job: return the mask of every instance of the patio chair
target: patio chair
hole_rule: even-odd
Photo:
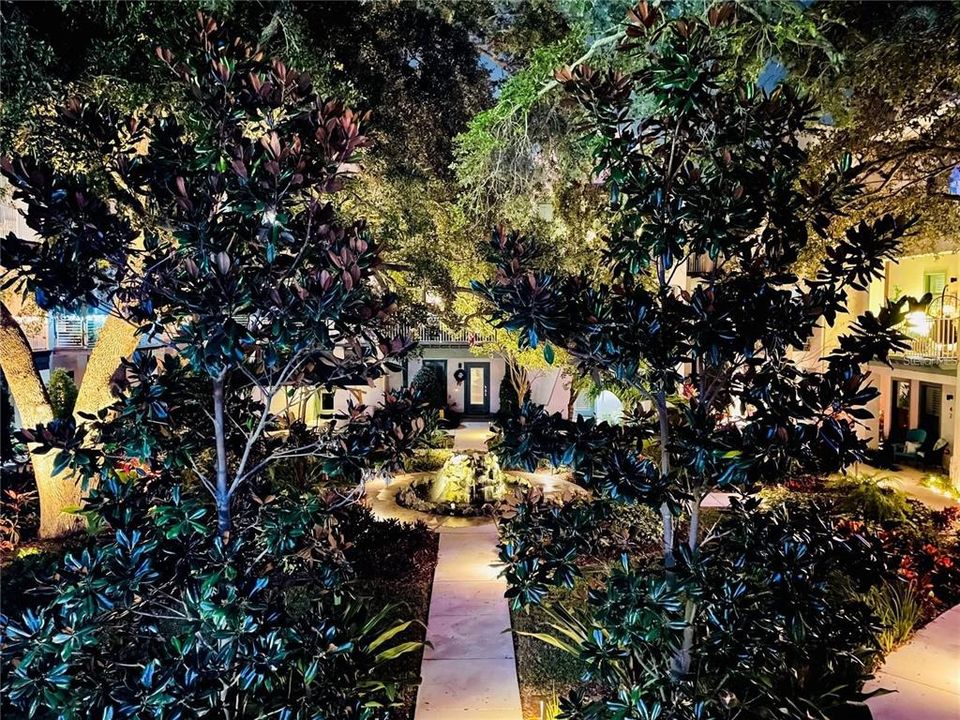
[[[921,448],[917,453],[919,462],[924,468],[935,468],[939,470],[943,470],[943,461],[945,452],[949,444],[947,440],[943,438],[934,439],[932,436]]]
[[[921,428],[914,428],[907,432],[903,443],[894,443],[894,455],[896,459],[907,461],[916,461],[922,459],[919,453],[927,437],[927,431]]]

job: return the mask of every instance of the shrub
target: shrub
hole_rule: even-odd
[[[655,554],[659,549],[662,538],[663,526],[660,516],[645,505],[635,504],[615,503],[611,505],[612,513],[610,531],[613,536],[622,538],[632,553],[646,553]]]
[[[100,517],[105,531],[80,551],[68,554],[57,575],[50,578],[56,593],[49,605],[27,613],[4,628],[4,685],[6,701],[33,717],[204,716],[227,707],[239,708],[237,717],[385,717],[397,689],[390,677],[389,662],[419,648],[420,643],[390,640],[411,625],[392,620],[392,607],[368,612],[347,585],[353,574],[340,524],[356,527],[358,517],[341,517],[337,508],[316,497],[283,495],[236,510],[236,532],[226,541],[216,533],[209,506],[163,476],[119,475],[107,477],[93,493],[87,511]]]
[[[499,387],[499,413],[507,417],[512,417],[518,414],[521,403],[515,386],[511,377],[511,373],[505,372]]]
[[[420,394],[431,409],[440,410],[447,406],[447,379],[442,367],[432,364],[424,364],[418,372],[411,383],[411,387]]]
[[[404,468],[406,472],[430,472],[439,470],[454,454],[453,449],[439,449],[429,448],[429,449],[417,449],[412,456],[405,459],[404,464]]]
[[[865,475],[855,474],[836,478],[828,486],[839,494],[838,507],[856,517],[881,522],[906,520],[910,508],[907,496],[902,492],[888,485],[892,481],[884,475]]]
[[[960,490],[948,476],[936,473],[931,473],[924,476],[921,481],[921,485],[932,489],[939,493],[956,500],[960,500]]]
[[[877,617],[882,629],[878,636],[878,642],[885,655],[908,640],[923,618],[921,603],[912,583],[904,582],[886,583],[870,589],[863,598]]]
[[[803,493],[816,493],[823,492],[826,488],[826,480],[822,475],[814,474],[798,474],[789,478],[783,483],[786,488],[792,492]]]
[[[501,511],[498,521],[499,535],[499,557],[505,564],[504,574],[509,586],[506,596],[514,609],[541,604],[548,594],[551,587],[571,588],[584,573],[576,562],[578,557],[607,561],[621,553],[649,547],[649,534],[656,526],[642,510],[623,511],[607,499],[571,498],[559,502],[545,498],[539,489],[534,488],[510,499]]]
[[[31,539],[35,536],[39,523],[39,504],[36,490],[19,490],[3,488],[0,498],[0,555],[10,552],[20,545],[21,541]]]
[[[514,612],[513,617],[514,628],[517,633],[516,644],[518,670],[520,683],[531,686],[541,693],[546,691],[556,699],[557,693],[565,693],[577,686],[587,668],[580,658],[551,645],[544,643],[536,637],[537,633],[549,628],[550,617],[539,606],[531,606],[521,612]],[[562,602],[567,607],[585,604],[590,582],[582,579],[575,582],[571,589],[550,589],[545,606]]]
[[[602,686],[601,698],[636,699],[639,710],[641,688],[669,686],[677,707],[701,707],[694,718],[768,717],[767,708],[784,708],[784,717],[812,717],[835,704],[837,697],[857,698],[866,666],[878,656],[875,636],[881,631],[866,602],[834,590],[831,578],[847,574],[860,592],[879,577],[882,557],[877,539],[850,533],[825,518],[819,507],[791,511],[783,506],[764,513],[754,506],[736,504],[721,523],[721,532],[701,545],[702,561],[695,570],[682,564],[672,575],[646,565],[641,573],[627,556],[607,574],[602,587],[591,590],[584,607],[572,609],[558,603],[542,609],[548,620],[545,629],[531,635],[578,658],[586,667],[584,679]],[[572,692],[562,703],[567,718],[618,717],[608,713],[609,702],[582,691]],[[702,640],[702,650],[691,657],[691,672],[678,679],[670,668],[677,647],[689,631]],[[696,582],[701,612],[690,626],[683,591]],[[635,717],[653,717],[648,709],[636,712]],[[710,575],[707,581],[694,575],[704,570]]]
[[[900,578],[912,584],[920,601],[926,621],[936,616],[939,612],[960,602],[960,566],[954,560],[960,547],[955,533],[946,535],[933,534],[926,530],[907,527],[900,527],[881,531],[880,536]]]
[[[28,610],[36,610],[49,604],[55,598],[55,589],[49,582],[49,578],[53,577],[59,568],[66,553],[81,551],[86,540],[81,536],[70,536],[62,540],[46,542],[40,545],[22,547],[5,557],[0,572],[0,600],[2,600],[2,615],[8,618],[17,618]]]
[[[79,390],[73,379],[66,370],[59,368],[52,371],[48,385],[48,392],[55,419],[65,419],[71,417],[74,409]]]
[[[454,443],[454,439],[450,434],[439,428],[431,432],[423,434],[422,439],[420,444],[425,448],[430,449],[449,449],[453,447]]]

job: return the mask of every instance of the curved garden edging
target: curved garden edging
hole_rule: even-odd
[[[449,515],[438,515],[420,511],[399,505],[396,500],[397,494],[413,482],[433,475],[434,471],[398,474],[388,479],[380,479],[367,482],[365,490],[366,501],[375,515],[381,518],[391,518],[411,523],[424,522],[431,530],[467,528],[493,523],[494,518],[490,516],[476,516],[468,517]],[[569,494],[586,494],[585,490],[566,479],[561,474],[533,473],[514,471],[508,472],[526,481],[533,487],[539,487],[546,496],[553,497]]]

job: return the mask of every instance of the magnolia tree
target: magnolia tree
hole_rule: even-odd
[[[371,612],[351,589],[353,541],[366,518],[350,501],[366,471],[398,465],[422,431],[421,402],[408,392],[390,392],[375,409],[352,403],[342,417],[320,429],[286,418],[302,387],[332,390],[370,384],[388,373],[412,346],[394,333],[394,299],[379,277],[380,248],[361,221],[343,225],[330,201],[356,169],[355,155],[366,144],[358,117],[339,103],[318,98],[308,77],[272,60],[203,17],[191,56],[158,52],[181,95],[175,104],[128,117],[74,100],[63,111],[67,143],[76,148],[77,172],[64,174],[40,157],[5,158],[2,166],[39,240],[6,238],[3,259],[16,283],[47,307],[97,306],[134,325],[153,347],[122,360],[110,384],[116,397],[98,412],[41,423],[21,433],[36,452],[89,484],[82,512],[99,532],[87,538],[83,551],[67,555],[49,581],[48,602],[14,620],[1,617],[4,711],[32,717],[387,717],[398,690],[384,664],[422,645],[400,635],[412,623],[397,622],[390,606]],[[269,470],[306,460],[316,464],[323,487],[277,480]]]
[[[63,110],[62,122],[71,130],[63,141],[84,159],[75,173],[64,174],[39,157],[4,158],[2,171],[27,209],[25,218],[40,239],[6,238],[3,258],[9,274],[45,308],[98,307],[138,327],[151,346],[170,349],[178,358],[161,361],[142,354],[127,362],[114,378],[114,391],[123,391],[122,427],[112,429],[111,442],[130,457],[161,457],[169,467],[187,466],[215,498],[220,533],[229,532],[232,495],[274,460],[310,455],[346,457],[339,427],[317,435],[279,434],[278,422],[293,399],[291,388],[303,385],[325,389],[370,384],[384,376],[411,345],[391,332],[395,298],[376,280],[382,252],[361,221],[342,226],[329,199],[358,168],[353,157],[367,143],[359,117],[337,102],[318,99],[309,78],[263,56],[206,21],[199,54],[182,59],[165,50],[158,54],[183,92],[179,106],[129,117],[73,99]],[[85,428],[63,421],[24,434],[34,447],[81,447]],[[94,454],[60,453],[55,468],[96,463]],[[352,418],[368,427],[393,411],[389,406],[369,418],[357,407]],[[384,448],[383,438],[359,452],[367,458]],[[176,423],[169,418],[193,413],[195,423]],[[394,427],[386,434],[399,443],[405,432]],[[208,448],[213,462],[203,462]]]
[[[657,718],[815,716],[857,694],[871,645],[869,613],[855,603],[832,606],[825,578],[871,543],[844,536],[815,514],[801,518],[766,514],[753,499],[740,503],[723,530],[700,528],[700,502],[714,490],[749,494],[794,472],[829,473],[863,457],[865,444],[856,431],[875,395],[866,365],[903,346],[897,306],[859,316],[819,370],[800,367],[790,355],[844,311],[847,291],[864,289],[894,255],[911,221],[889,215],[831,238],[828,256],[816,276],[802,281],[790,270],[813,233],[826,236],[843,203],[857,193],[849,160],[841,158],[831,174],[818,181],[803,180],[803,135],[814,109],[785,84],[766,94],[737,73],[723,52],[722,34],[736,21],[732,6],[714,7],[705,18],[667,18],[644,2],[628,16],[623,45],[630,72],[596,72],[583,65],[558,72],[557,79],[588,113],[599,176],[605,179],[615,219],[605,243],[609,280],[599,285],[592,277],[535,271],[536,242],[514,234],[495,232],[491,246],[499,256],[495,280],[477,284],[503,327],[519,332],[523,347],[563,348],[587,375],[634,389],[644,401],[622,427],[550,416],[530,403],[501,429],[498,450],[510,462],[533,468],[542,459],[573,467],[580,481],[610,500],[650,505],[662,518],[662,568],[651,572],[626,558],[601,589],[592,591],[586,617],[556,608],[553,642],[582,656],[590,677],[607,685],[601,698],[575,693],[565,704],[566,718]],[[523,529],[540,512],[529,505],[507,525],[502,550],[515,606],[542,602],[548,585],[573,582],[578,541],[559,528],[552,543]],[[689,257],[709,256],[715,267],[691,289],[679,280]]]

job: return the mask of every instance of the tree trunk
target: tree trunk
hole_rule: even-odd
[[[24,333],[4,303],[0,302],[0,365],[6,377],[10,391],[25,427],[30,427],[51,422],[53,415],[48,393],[34,361],[32,350]],[[41,538],[57,537],[79,529],[84,520],[80,517],[62,512],[66,508],[80,505],[82,494],[79,484],[64,472],[56,477],[52,473],[55,453],[38,454],[30,451],[40,504],[40,521],[39,534]]]
[[[10,391],[25,427],[32,427],[53,420],[53,411],[46,388],[36,366],[29,343],[21,328],[4,303],[0,302],[0,364],[7,379]],[[95,413],[114,402],[110,390],[110,379],[119,365],[121,359],[133,353],[138,343],[136,328],[125,321],[111,316],[106,321],[88,361],[80,386],[74,410],[74,418],[81,423],[80,412]],[[78,482],[66,473],[52,476],[54,452],[41,455],[30,451],[40,506],[40,523],[39,534],[41,538],[59,537],[82,528],[84,519],[73,514],[63,513],[64,509],[81,506],[83,491]]]
[[[215,499],[217,510],[218,531],[224,539],[228,539],[231,528],[229,487],[228,482],[228,470],[225,433],[224,392],[224,382],[222,375],[213,380],[214,428],[216,443],[216,485]]]
[[[571,421],[575,420],[575,406],[578,393],[572,378],[571,379],[569,389],[569,393],[567,407],[567,419]]]
[[[64,511],[82,506],[84,492],[78,479],[70,472],[65,470],[54,477],[53,467],[56,450],[41,455],[30,450],[30,456],[37,485],[40,510],[40,517],[38,534],[41,539],[57,538],[82,530],[85,525],[85,520],[82,516]]]
[[[661,474],[665,477],[669,476],[671,469],[669,450],[669,420],[667,410],[665,394],[661,391],[656,398],[656,406],[659,421],[660,463]],[[662,543],[665,566],[669,572],[675,567],[674,540],[674,526],[672,514],[667,504],[663,503],[660,509],[663,526],[663,534]]]
[[[94,414],[116,401],[111,392],[111,378],[118,369],[121,359],[131,357],[140,342],[136,327],[126,321],[114,316],[109,316],[102,327],[97,341],[87,361],[75,405],[74,416],[80,421],[79,412]]]

